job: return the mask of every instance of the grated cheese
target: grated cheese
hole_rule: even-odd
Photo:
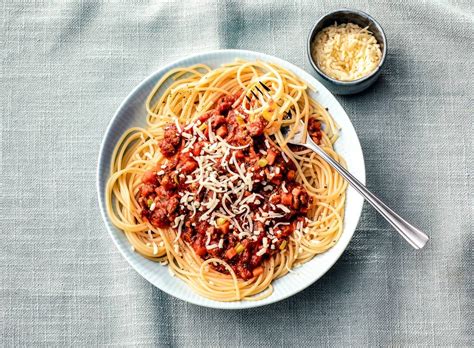
[[[277,204],[276,206],[286,213],[290,213],[292,211],[285,206],[286,205],[281,204]]]
[[[335,24],[325,28],[316,35],[312,44],[312,56],[317,65],[324,73],[333,78],[342,81],[353,81],[364,77],[368,75],[376,69],[382,57],[380,46],[374,36],[368,29],[368,27],[364,28],[352,23],[344,23],[339,25]]]
[[[178,193],[181,206],[187,209],[188,213],[177,216],[171,225],[177,232],[173,245],[174,253],[181,255],[180,248],[178,242],[185,228],[185,219],[191,218],[200,213],[199,221],[205,221],[210,225],[218,228],[217,220],[222,217],[229,222],[230,234],[240,240],[247,239],[257,241],[261,233],[264,232],[261,247],[256,254],[261,257],[270,250],[276,250],[275,243],[279,240],[277,236],[281,235],[281,231],[274,229],[281,225],[289,225],[289,222],[278,222],[274,220],[283,218],[292,211],[282,204],[275,205],[264,201],[268,198],[266,193],[263,195],[253,192],[256,182],[262,180],[262,188],[265,192],[276,190],[278,186],[273,185],[264,180],[266,175],[271,178],[276,174],[281,175],[282,169],[278,166],[270,166],[253,172],[253,168],[246,162],[239,163],[236,155],[238,151],[249,147],[251,143],[240,146],[231,145],[215,133],[212,129],[210,120],[207,120],[206,128],[198,129],[199,122],[184,127],[184,132],[180,129],[180,133],[183,138],[183,152],[192,151],[189,155],[198,165],[192,172],[184,174],[175,169],[176,174],[192,187],[192,191],[184,190]],[[215,229],[208,229],[206,233],[205,246],[206,250],[224,249],[225,239],[215,233]],[[157,255],[159,251],[158,245],[154,242],[150,231],[149,235],[153,248],[153,254]],[[196,154],[195,145],[200,142],[200,151]],[[281,190],[287,193],[288,189],[283,182]],[[270,143],[265,139],[267,149],[271,148]],[[263,149],[259,153],[264,155],[269,153]],[[163,175],[165,170],[161,170],[156,174]],[[277,193],[270,193],[269,200]],[[192,222],[191,226],[196,227],[196,223]],[[161,241],[159,247],[164,246]],[[160,168],[165,169],[165,165]]]

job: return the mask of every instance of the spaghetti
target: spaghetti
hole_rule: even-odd
[[[343,159],[334,151],[333,145],[337,138],[337,126],[327,111],[308,96],[308,86],[291,72],[271,63],[238,60],[215,69],[200,65],[170,70],[156,85],[146,100],[147,128],[131,128],[121,137],[113,153],[111,171],[106,190],[107,210],[113,224],[124,232],[135,251],[147,258],[168,265],[171,274],[180,278],[199,294],[217,301],[256,300],[271,295],[271,282],[334,245],[342,234],[346,183],[331,167],[310,150],[287,144],[280,131],[281,126],[292,127],[303,120],[309,135],[330,155],[343,164]]]

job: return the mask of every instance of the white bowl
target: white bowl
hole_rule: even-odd
[[[98,196],[101,212],[107,228],[116,246],[125,258],[135,270],[151,283],[168,294],[197,305],[222,309],[238,309],[256,307],[280,301],[301,291],[319,279],[336,262],[348,245],[356,228],[363,205],[363,198],[350,187],[347,192],[343,234],[337,244],[326,252],[320,255],[281,278],[273,282],[274,291],[270,297],[257,301],[220,302],[207,299],[197,294],[181,280],[171,276],[166,267],[147,259],[132,251],[131,246],[122,231],[113,226],[106,212],[105,203],[105,188],[109,173],[112,152],[120,136],[129,128],[135,126],[145,126],[146,111],[144,106],[146,98],[157,81],[172,68],[189,66],[200,63],[215,68],[224,63],[230,62],[237,58],[273,62],[293,72],[310,85],[316,88],[317,93],[310,93],[313,98],[325,107],[329,108],[329,112],[341,128],[340,138],[335,145],[335,150],[345,158],[349,171],[357,177],[361,182],[365,184],[365,169],[363,155],[357,135],[346,113],[333,95],[317,80],[301,69],[283,60],[265,54],[242,50],[218,50],[199,54],[184,58],[162,68],[148,77],[129,94],[118,108],[109,125],[104,136],[99,155],[97,178]]]

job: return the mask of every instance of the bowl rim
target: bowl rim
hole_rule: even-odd
[[[375,20],[372,16],[365,12],[360,10],[345,8],[341,8],[336,10],[329,12],[320,17],[313,26],[309,33],[307,41],[307,54],[311,65],[316,71],[319,75],[328,81],[341,86],[353,86],[363,82],[378,74],[381,68],[385,61],[387,50],[387,41],[385,33],[382,27],[377,20]],[[316,35],[316,29],[319,24],[328,17],[335,14],[340,12],[350,12],[366,18],[374,24],[376,28],[380,31],[382,39],[383,45],[382,57],[379,63],[376,68],[369,74],[356,80],[348,81],[341,81],[336,79],[329,76],[320,69],[319,68],[313,58],[311,52],[311,46],[313,37]]]
[[[353,214],[353,227],[348,230],[344,227],[346,238],[339,241],[334,248],[330,250],[332,257],[321,264],[319,275],[309,278],[303,278],[304,285],[285,291],[281,294],[258,301],[248,301],[220,302],[207,299],[196,294],[192,296],[180,293],[170,289],[157,282],[141,263],[141,256],[132,252],[128,243],[122,244],[119,235],[120,231],[109,222],[109,218],[105,208],[105,188],[108,177],[104,179],[101,175],[109,173],[110,158],[106,151],[106,147],[115,143],[114,138],[118,137],[113,130],[119,120],[123,117],[124,109],[138,93],[161,74],[176,66],[185,66],[195,59],[200,59],[220,58],[227,55],[233,59],[241,55],[248,59],[262,59],[278,63],[289,69],[306,81],[316,85],[321,93],[327,94],[328,99],[333,100],[335,106],[340,109],[340,116],[348,121],[345,127],[355,136],[353,140],[357,159],[354,163],[358,168],[361,183],[366,183],[366,170],[364,157],[359,138],[351,121],[345,110],[333,94],[323,85],[307,72],[295,65],[283,59],[263,53],[248,50],[232,49],[222,49],[220,50],[212,50],[185,56],[163,65],[146,77],[136,86],[132,90],[119,105],[106,128],[101,144],[97,161],[96,186],[100,212],[108,233],[116,247],[132,268],[151,284],[171,296],[192,304],[210,308],[230,310],[235,310],[253,308],[271,304],[285,299],[298,293],[317,281],[337,262],[350,243],[360,221],[364,202],[361,197],[353,196],[354,201],[351,207]]]

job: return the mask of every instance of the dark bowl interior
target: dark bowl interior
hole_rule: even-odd
[[[313,60],[311,52],[313,40],[317,33],[323,29],[338,22],[336,24],[349,23],[353,23],[358,25],[363,28],[368,27],[368,30],[371,31],[379,44],[382,52],[382,58],[379,66],[382,64],[385,58],[386,50],[386,39],[382,28],[373,18],[364,12],[355,10],[342,9],[330,13],[322,17],[315,25],[311,32],[308,43],[308,53],[312,64],[319,73],[326,76],[317,66],[316,62]],[[346,82],[347,83],[353,83],[359,81],[357,80]]]

